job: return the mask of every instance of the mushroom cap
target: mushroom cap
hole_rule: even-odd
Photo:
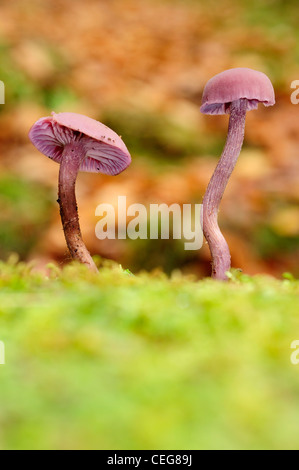
[[[40,118],[31,128],[29,132],[29,137],[31,141],[38,150],[45,155],[58,163],[61,163],[62,155],[65,145],[78,141],[84,146],[86,156],[80,167],[80,171],[102,173],[112,175],[116,175],[125,170],[131,162],[131,157],[127,148],[121,138],[112,130],[103,124],[95,120],[81,114],[65,112],[56,114],[53,111],[51,116]]]
[[[275,99],[274,90],[271,81],[264,73],[248,68],[233,68],[220,73],[211,78],[207,83],[203,91],[202,104],[200,109],[203,114],[226,114],[230,113],[230,102],[243,98],[247,98],[247,111],[257,108],[260,102],[267,106],[271,106],[275,104]]]

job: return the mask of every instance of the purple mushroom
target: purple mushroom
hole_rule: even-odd
[[[204,89],[202,101],[201,112],[205,114],[230,114],[227,139],[220,159],[210,181],[203,200],[203,232],[210,248],[212,259],[212,277],[221,280],[227,280],[226,272],[231,268],[231,259],[229,249],[226,241],[219,228],[217,219],[219,207],[225,188],[239,156],[244,138],[246,112],[257,108],[260,102],[267,106],[275,105],[274,89],[268,77],[263,73],[247,68],[234,68],[218,74],[209,80]]]
[[[60,206],[60,213],[66,242],[72,257],[87,265],[93,272],[98,270],[82,239],[79,221],[75,191],[75,185],[78,171],[101,173],[111,175],[117,175],[126,169],[131,162],[131,157],[122,139],[113,131],[105,125],[86,116],[74,113],[57,113],[52,112],[52,116],[41,118],[32,126],[29,132],[29,138],[36,148],[45,155],[60,164],[59,177],[58,202]]]

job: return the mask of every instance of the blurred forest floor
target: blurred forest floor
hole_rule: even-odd
[[[220,71],[234,67],[250,67],[265,72],[274,84],[277,102],[274,108],[264,108],[248,113],[244,146],[237,165],[224,196],[219,217],[220,223],[231,249],[233,266],[252,274],[263,272],[277,276],[288,270],[298,277],[299,241],[299,107],[290,102],[291,82],[299,78],[299,55],[298,4],[294,1],[235,2],[231,0],[206,2],[167,0],[111,0],[5,1],[1,2],[0,29],[0,78],[5,84],[5,104],[0,107],[0,257],[6,259],[10,252],[17,252],[23,260],[36,259],[40,268],[53,259],[61,263],[69,261],[56,202],[58,166],[38,152],[28,140],[28,131],[35,120],[52,112],[71,111],[88,115],[105,123],[121,135],[132,155],[132,164],[123,174],[113,177],[81,173],[78,179],[77,190],[82,232],[90,253],[116,260],[134,272],[144,269],[151,270],[160,267],[168,273],[176,269],[202,277],[210,274],[210,255],[206,245],[198,251],[184,251],[183,242],[176,240],[98,240],[95,235],[95,208],[102,203],[117,204],[118,196],[125,195],[128,203],[200,203],[225,141],[228,118],[224,116],[203,116],[199,110],[203,88],[209,78]]]

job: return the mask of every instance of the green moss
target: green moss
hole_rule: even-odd
[[[116,265],[104,265],[98,275],[87,272],[84,266],[70,265],[62,271],[53,266],[47,278],[24,264],[16,264],[12,261],[0,264],[0,339],[5,342],[6,364],[0,366],[0,416],[1,428],[0,445],[2,449],[97,449],[127,449],[274,448],[298,448],[299,396],[298,366],[290,363],[290,344],[299,334],[298,302],[299,282],[288,275],[282,282],[269,277],[251,277],[232,272],[229,283],[215,282],[209,279],[198,282],[176,274],[171,279],[162,274],[133,276]]]

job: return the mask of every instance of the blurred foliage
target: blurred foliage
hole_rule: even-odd
[[[44,186],[24,180],[8,175],[1,175],[0,180],[0,192],[1,196],[0,203],[1,222],[0,231],[0,256],[6,258],[11,251],[17,252],[21,257],[25,257],[28,252],[35,246],[50,220],[50,209],[52,204],[51,200],[52,193]]]
[[[267,226],[262,226],[256,229],[256,238],[254,241],[257,245],[261,255],[266,258],[274,258],[276,253],[293,253],[298,251],[299,236],[294,237],[290,236],[285,236],[277,234],[273,229]]]
[[[178,273],[168,279],[161,273],[133,276],[122,270],[120,266],[101,262],[101,274],[89,273],[83,266],[69,265],[63,271],[52,265],[46,278],[25,264],[16,264],[12,258],[8,264],[0,264],[0,322],[1,340],[5,342],[6,364],[0,367],[1,382],[0,397],[0,449],[298,449],[299,412],[298,401],[299,380],[298,367],[290,362],[290,345],[299,329],[298,308],[299,283],[288,274],[282,282],[270,277],[250,277],[232,272],[230,282],[224,283],[206,280],[199,283]]]
[[[102,120],[110,127],[119,131],[128,148],[133,149],[138,156],[145,157],[151,160],[153,164],[159,164],[180,163],[181,159],[193,155],[208,153],[217,154],[221,151],[223,143],[220,138],[201,135],[199,131],[176,121],[171,119],[171,115],[160,113],[154,113],[149,111],[136,108],[114,110],[110,108],[107,112],[102,112]]]

